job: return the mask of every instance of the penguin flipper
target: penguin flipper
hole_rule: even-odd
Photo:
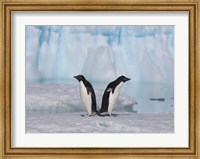
[[[95,98],[95,97],[93,93],[94,93],[92,89],[90,87],[86,87],[88,96],[90,92],[92,97],[94,100]]]
[[[93,91],[89,88],[91,87],[86,87],[87,92],[88,96],[90,92],[91,92]]]
[[[111,92],[112,90],[112,88],[110,88],[106,89],[107,92]]]
[[[92,86],[91,85],[90,83],[90,85],[91,87],[86,87],[86,89],[89,96],[89,92],[91,94],[92,100],[92,112],[96,112],[97,111],[96,108],[96,98],[95,93]]]
[[[115,86],[114,88],[110,88],[106,89],[107,92],[111,92],[111,90],[113,94],[115,90]]]

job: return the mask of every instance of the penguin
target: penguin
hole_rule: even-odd
[[[87,81],[83,75],[78,75],[73,77],[78,80],[80,85],[80,95],[82,102],[86,108],[87,113],[87,117],[88,116],[96,115],[98,111],[97,112],[96,105],[96,98],[94,90],[92,86],[89,81]],[[84,116],[86,115],[81,115]]]
[[[118,77],[115,81],[113,81],[110,83],[108,85],[105,90],[103,95],[101,109],[99,111],[100,114],[104,112],[108,112],[110,116],[113,114],[111,114],[114,107],[119,97],[121,88],[123,84],[124,83],[129,80],[131,80],[131,79],[126,77],[122,75],[123,76]]]

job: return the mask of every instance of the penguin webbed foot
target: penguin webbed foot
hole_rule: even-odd
[[[84,117],[90,117],[92,115],[86,114],[84,114],[80,116]]]
[[[105,115],[104,115],[100,113],[98,114],[97,115],[101,117],[105,117]]]
[[[99,113],[97,110],[96,115],[97,115],[101,117],[105,117],[105,115],[101,114],[100,110]]]
[[[99,113],[96,115],[103,117],[116,117],[120,114],[108,114],[110,113],[103,114]]]
[[[99,115],[97,116],[104,117],[116,117],[120,114],[101,114],[100,112],[96,112],[94,113],[93,113],[89,115],[90,114],[84,114],[80,116],[85,117],[89,117]]]
[[[94,112],[89,116],[96,116],[97,114],[98,113]]]
[[[107,114],[107,116],[112,117],[116,117],[120,114]]]
[[[83,117],[87,117],[96,116],[98,114],[95,112],[91,113],[93,114],[88,114],[80,115]]]
[[[111,116],[115,117],[119,116],[119,114],[111,114]]]

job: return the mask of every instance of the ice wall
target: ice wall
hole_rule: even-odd
[[[60,81],[71,80],[74,75],[81,74],[85,75],[88,80],[100,82],[115,80],[113,79],[122,74],[134,79],[134,81],[149,82],[173,83],[174,75],[174,26],[26,26],[26,83],[38,83],[48,81]]]

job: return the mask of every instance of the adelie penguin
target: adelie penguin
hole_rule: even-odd
[[[99,113],[108,112],[110,116],[113,115],[111,114],[113,109],[116,104],[117,100],[118,100],[121,88],[123,84],[124,83],[129,80],[131,79],[124,76],[121,76],[119,77],[114,81],[108,84],[108,85],[105,90],[103,95],[101,108],[99,112]]]
[[[87,81],[83,75],[78,75],[73,77],[75,78],[79,81],[80,87],[80,95],[82,102],[84,105],[87,111],[87,116],[97,115],[95,114],[97,114],[96,105],[96,98],[94,90],[92,86],[89,81]]]

